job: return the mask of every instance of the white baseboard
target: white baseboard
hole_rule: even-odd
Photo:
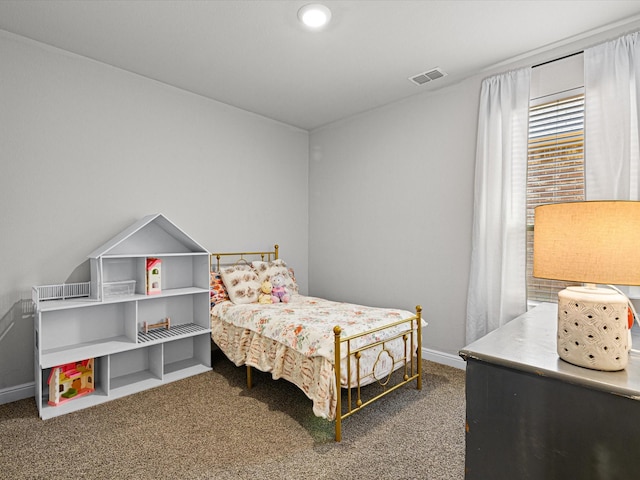
[[[4,389],[0,390],[0,404],[4,404],[31,397],[35,397],[35,383],[33,382],[23,384],[14,386]]]
[[[422,358],[431,361],[464,370],[466,370],[466,363],[461,357],[447,353],[439,351],[423,348],[422,351]]]

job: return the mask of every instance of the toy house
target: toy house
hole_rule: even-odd
[[[56,406],[71,400],[88,394],[94,391],[95,387],[94,380],[94,359],[91,358],[80,362],[62,365],[52,368],[48,379],[49,391],[49,405]]]
[[[157,294],[161,293],[161,271],[162,263],[161,259],[157,258],[146,258],[146,294],[149,295]]]

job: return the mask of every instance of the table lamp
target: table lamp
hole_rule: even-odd
[[[633,323],[632,307],[627,297],[615,287],[603,288],[595,284],[640,285],[640,201],[586,201],[545,205],[535,208],[533,272],[533,277],[574,282],[583,282],[583,286],[568,287],[558,293],[558,318],[557,351],[560,358],[570,363],[595,370],[616,371],[626,368],[631,344],[630,329]]]

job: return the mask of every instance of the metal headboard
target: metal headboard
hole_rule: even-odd
[[[273,251],[262,251],[240,252],[211,253],[211,267],[215,267],[215,271],[219,271],[223,259],[232,259],[232,257],[238,257],[233,263],[243,262],[241,261],[249,262],[245,257],[258,257],[263,261],[271,261],[279,258],[279,245],[275,243]]]

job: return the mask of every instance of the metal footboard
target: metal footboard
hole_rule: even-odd
[[[341,337],[342,329],[338,326],[334,327],[335,343],[334,351],[335,355],[334,367],[335,375],[337,400],[335,424],[335,441],[341,441],[341,434],[342,420],[395,390],[416,379],[416,389],[421,390],[422,386],[422,360],[421,356],[422,344],[422,308],[419,304],[415,309],[417,315],[380,327],[347,337]],[[365,350],[371,349],[378,346],[382,347],[379,356],[385,352],[392,358],[394,365],[393,371],[397,363],[402,363],[404,369],[402,381],[390,386],[391,371],[386,379],[376,379],[383,388],[383,392],[363,402],[361,391],[360,357]],[[407,326],[389,338],[352,349],[353,341],[366,335],[392,328],[402,325]],[[346,347],[347,393],[347,405],[343,412],[341,385],[341,368],[342,351]],[[401,337],[404,344],[404,358],[396,359],[385,348],[385,344]],[[355,359],[356,371],[356,385],[352,387],[351,358]],[[369,374],[375,377],[374,370]],[[416,359],[414,362],[414,352],[416,352]]]

